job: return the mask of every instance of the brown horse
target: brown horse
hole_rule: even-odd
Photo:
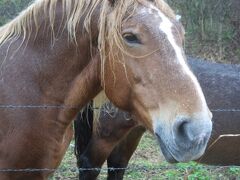
[[[211,109],[215,110],[213,113],[213,132],[206,153],[197,161],[199,162],[214,165],[240,165],[240,136],[236,137],[232,136],[220,136],[226,134],[240,134],[240,112],[234,112],[235,108],[240,108],[240,66],[234,65],[236,66],[212,63],[200,60],[194,60],[190,59],[189,62],[194,72],[197,76],[207,98],[207,101]],[[147,130],[142,126],[138,125],[136,118],[130,118],[128,113],[114,109],[108,113],[104,110],[101,112],[100,121],[97,133],[91,134],[93,112],[90,107],[81,114],[75,122],[75,153],[78,161],[78,167],[83,168],[100,168],[106,159],[109,167],[120,168],[126,168],[130,159],[138,144],[143,134]],[[109,170],[108,179],[122,179],[125,171],[125,169],[113,171]],[[100,171],[91,172],[84,171],[80,171],[80,179],[95,179]],[[83,124],[83,119],[87,117],[85,113],[88,113],[88,124]],[[234,110],[227,112],[220,111],[225,109]],[[107,106],[112,106],[108,104]]]
[[[78,111],[103,90],[113,104],[135,115],[147,129],[156,134],[161,144],[163,152],[169,161],[187,161],[198,158],[203,154],[212,129],[211,114],[207,106],[203,93],[197,80],[186,64],[182,46],[184,38],[184,31],[170,7],[162,0],[37,0],[17,17],[0,29],[0,100],[1,104],[0,117],[0,169],[8,169],[45,168],[54,169],[59,165],[72,137],[72,122]],[[46,179],[51,172],[39,170],[35,172],[6,172],[0,174],[0,179]]]

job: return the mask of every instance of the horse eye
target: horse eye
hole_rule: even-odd
[[[131,33],[127,33],[123,35],[124,39],[127,43],[134,44],[141,44],[141,42],[137,36]]]

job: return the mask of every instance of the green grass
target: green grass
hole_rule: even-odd
[[[78,173],[76,164],[76,160],[74,154],[74,147],[72,142],[68,149],[60,166],[56,172],[54,173],[53,177],[49,178],[52,180],[68,180],[77,179],[77,175]]]
[[[129,165],[129,169],[126,173],[124,179],[129,180],[150,180],[163,180],[167,179],[172,180],[217,180],[230,180],[228,179],[236,180],[240,180],[240,168],[236,167],[219,167],[209,166],[198,164],[194,162],[186,163],[170,164],[164,161],[163,157],[160,152],[159,147],[154,137],[150,134],[146,133],[142,139],[139,145],[137,150],[134,154],[131,160]],[[73,143],[66,154],[62,163],[58,170],[50,180],[64,180],[77,179],[76,162],[75,158],[73,154]],[[106,179],[106,171],[100,173],[99,179],[101,180]],[[103,166],[106,167],[106,165]]]

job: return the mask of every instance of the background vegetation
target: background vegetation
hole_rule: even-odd
[[[186,48],[187,54],[213,60],[232,63],[240,63],[240,0],[167,0],[171,7],[173,7],[177,13],[181,15],[183,24],[186,30]]]
[[[186,31],[186,41],[185,45],[187,54],[196,57],[206,58],[210,60],[231,63],[240,63],[240,0],[167,0],[171,6],[178,14],[182,16],[182,21]],[[204,180],[211,179],[240,179],[240,168],[234,167],[217,167],[205,166],[191,162],[192,163],[172,165],[165,162],[160,158],[158,145],[150,134],[146,134],[142,140],[135,154],[130,163],[135,165],[139,170],[134,169],[127,172],[125,176],[126,179],[187,179],[191,180],[196,179],[200,179]],[[30,3],[30,0],[0,0],[0,25],[2,25],[14,17],[25,7]],[[77,174],[75,158],[73,155],[73,145],[71,145],[59,169],[51,179],[76,179]],[[107,173],[102,173],[100,179],[105,179]]]
[[[14,17],[25,7],[30,3],[30,0],[0,0],[0,26],[4,24],[8,21]]]

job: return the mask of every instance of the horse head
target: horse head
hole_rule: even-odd
[[[100,55],[103,61],[101,68],[101,72],[102,86],[108,98],[117,106],[131,113],[140,119],[142,124],[155,134],[160,144],[163,153],[168,161],[173,162],[178,161],[183,162],[199,158],[204,153],[212,128],[211,115],[201,88],[196,78],[188,66],[186,60],[183,48],[184,36],[184,29],[176,16],[170,8],[164,1],[160,0],[149,1],[145,0],[131,0],[127,1],[119,0],[109,0],[108,5],[113,9],[107,13],[103,28],[106,28],[106,34],[102,35],[102,41],[99,41],[100,53],[104,46],[106,51]],[[101,39],[101,30],[99,39]]]

